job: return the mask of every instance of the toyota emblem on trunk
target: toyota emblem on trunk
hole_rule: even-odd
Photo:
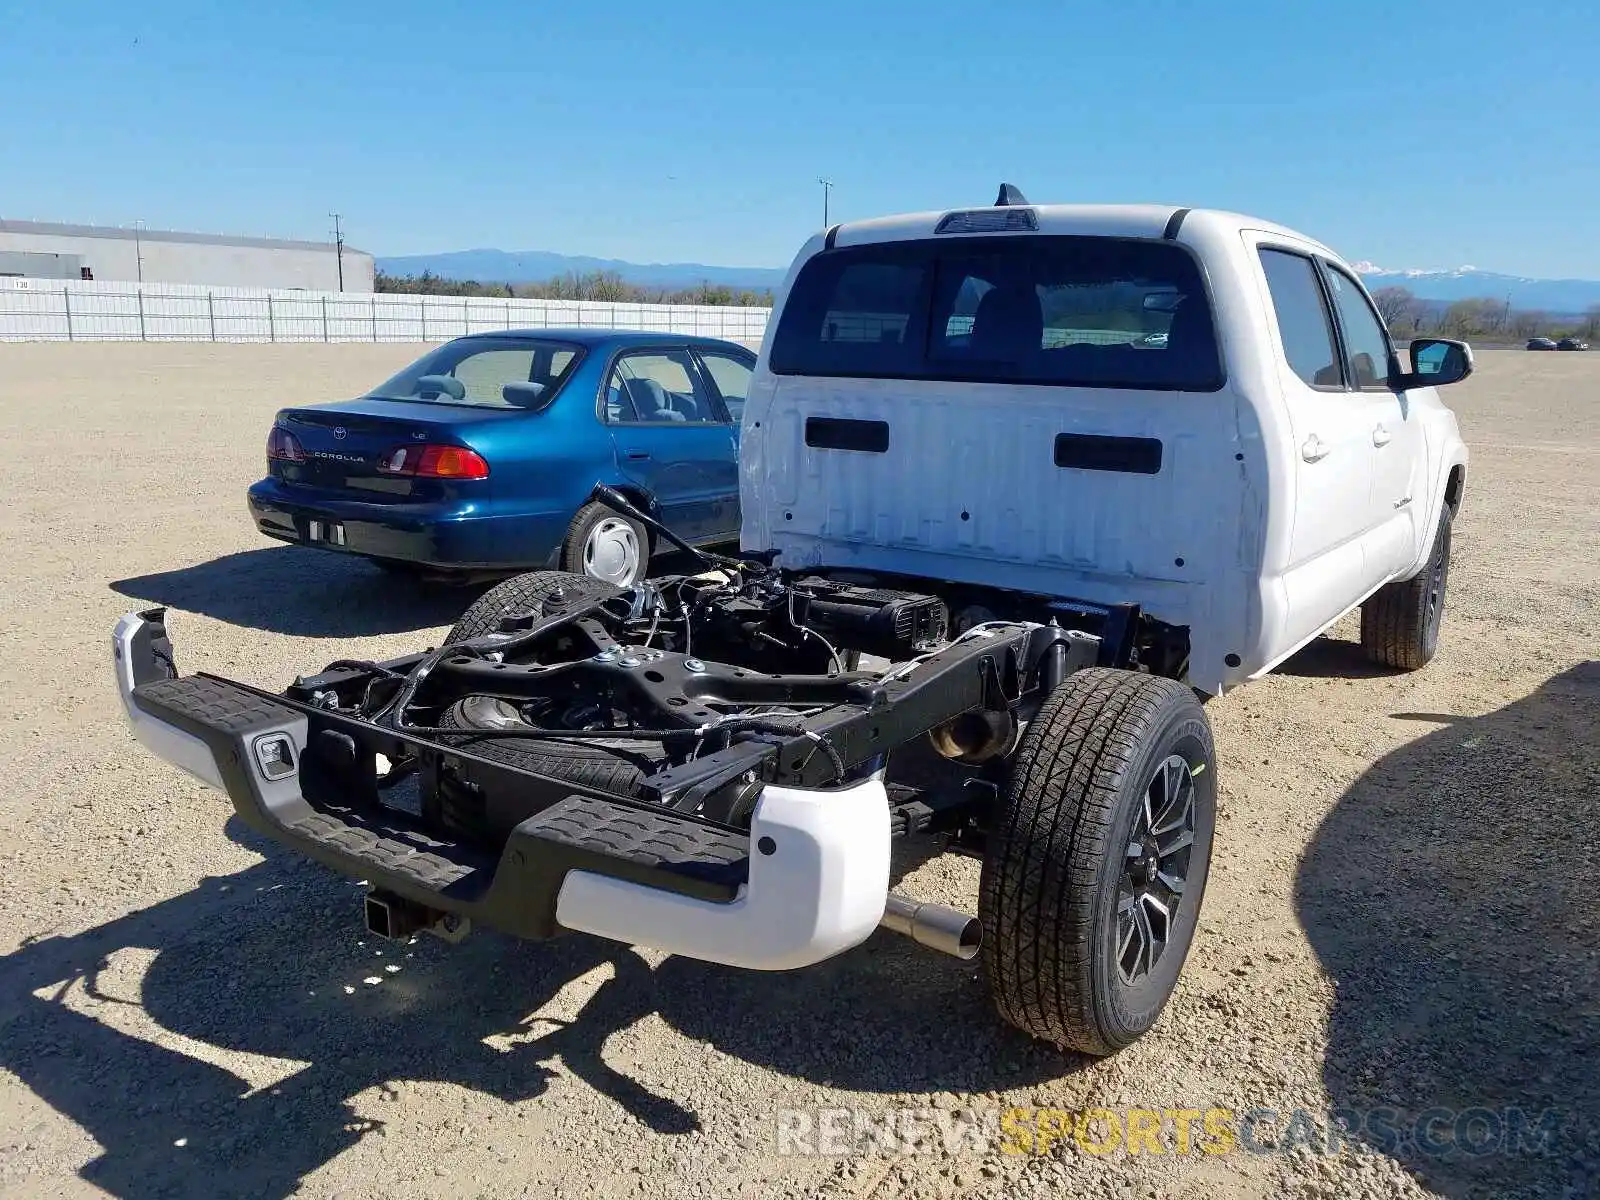
[[[341,440],[346,437],[347,431],[345,427],[341,426],[335,426],[332,431],[332,435],[337,440]]]

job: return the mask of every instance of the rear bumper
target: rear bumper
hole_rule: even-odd
[[[874,778],[834,792],[769,786],[759,798],[748,834],[638,802],[575,793],[520,823],[496,855],[437,840],[402,814],[383,809],[315,806],[302,794],[298,770],[316,722],[324,720],[221,679],[177,675],[161,609],[121,617],[113,637],[118,690],[134,735],[151,752],[227,795],[246,824],[332,869],[440,913],[458,915],[520,937],[545,937],[567,928],[711,962],[760,970],[787,970],[821,961],[866,940],[883,917],[889,882],[890,818],[884,784]],[[416,741],[373,730],[379,741]]]
[[[455,505],[380,504],[329,498],[307,498],[269,478],[252,485],[247,494],[247,506],[258,531],[277,540],[361,556],[447,568],[536,568],[550,564],[566,533],[571,515],[562,513],[504,514],[481,515],[462,511]],[[340,546],[310,539],[313,521],[340,524],[345,540]]]

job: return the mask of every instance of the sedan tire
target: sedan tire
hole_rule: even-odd
[[[561,570],[590,577],[623,588],[630,587],[647,576],[650,557],[649,534],[641,524],[598,502],[590,502],[576,514],[562,546],[559,563]]]

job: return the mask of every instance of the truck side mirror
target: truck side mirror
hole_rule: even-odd
[[[1472,352],[1469,343],[1451,339],[1426,338],[1413,340],[1409,347],[1413,370],[1403,375],[1399,382],[1401,389],[1442,386],[1462,381],[1472,374],[1474,367]]]

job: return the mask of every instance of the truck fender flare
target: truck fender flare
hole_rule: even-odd
[[[1444,472],[1444,485],[1430,494],[1424,535],[1421,539],[1417,555],[1411,569],[1403,578],[1410,579],[1425,567],[1432,552],[1433,544],[1444,510],[1447,506],[1454,515],[1459,512],[1465,485],[1466,461],[1464,456],[1453,456],[1450,464]]]

